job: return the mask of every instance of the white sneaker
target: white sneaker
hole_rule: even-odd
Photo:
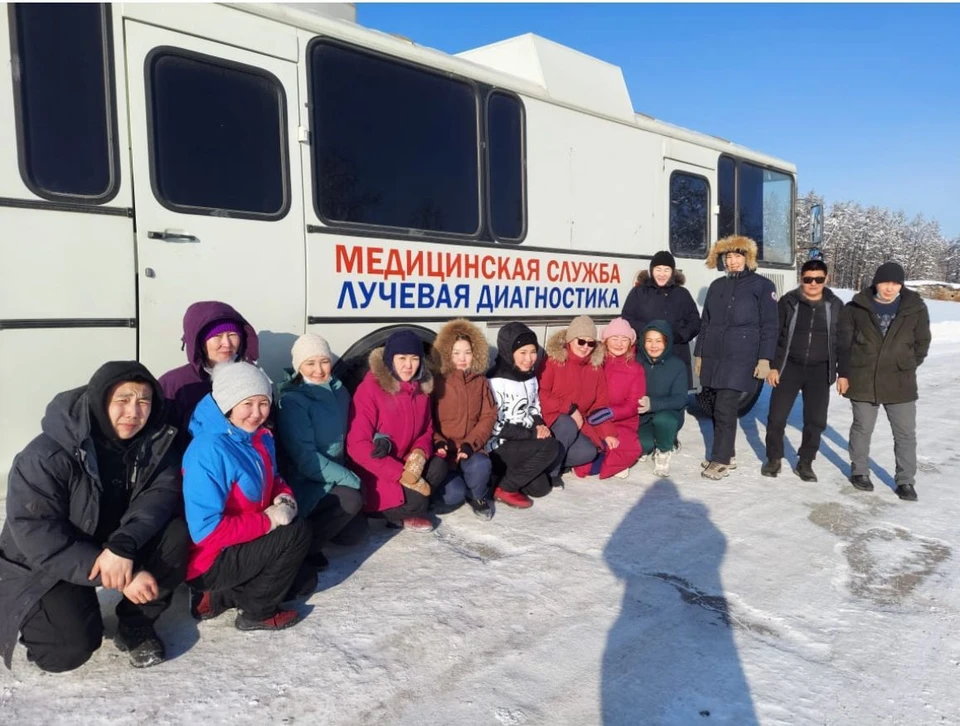
[[[727,469],[732,470],[737,469],[737,463],[735,457],[731,457],[730,462],[726,467]],[[705,469],[712,463],[708,460],[703,460],[701,463],[701,468]]]
[[[612,477],[624,480],[628,478],[630,474],[630,468],[628,468],[616,473]]]
[[[656,451],[653,456],[654,460],[654,474],[663,477],[669,476],[669,469],[673,451]]]
[[[650,458],[651,457],[647,454],[643,454],[638,460],[639,463],[643,463],[647,462]]]

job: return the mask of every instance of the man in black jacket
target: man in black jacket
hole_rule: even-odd
[[[129,655],[132,666],[145,667],[164,661],[165,650],[152,625],[170,603],[174,589],[184,580],[189,539],[183,518],[174,518],[182,499],[180,463],[171,447],[177,430],[164,424],[162,391],[156,380],[140,363],[132,362],[109,362],[95,372],[88,385],[58,394],[48,406],[40,433],[14,460],[8,482],[5,523],[0,538],[0,651],[9,669],[18,630],[29,659],[45,671],[62,672],[80,667],[102,643],[103,627],[96,587],[112,588],[124,594],[116,609],[119,624],[114,644]]]
[[[795,472],[803,481],[818,481],[811,465],[818,452],[822,433],[826,427],[830,388],[837,376],[837,323],[844,304],[826,286],[828,274],[827,265],[821,260],[809,260],[801,267],[801,285],[783,296],[778,302],[780,330],[773,366],[767,380],[773,389],[770,400],[766,436],[766,462],[761,469],[763,476],[776,477],[780,471],[784,450],[784,433],[787,419],[798,394],[803,393],[803,421],[802,440]]]
[[[926,358],[931,340],[928,310],[919,294],[904,287],[905,273],[901,265],[891,261],[880,265],[870,286],[857,293],[844,308],[838,325],[839,357],[837,389],[852,402],[853,418],[849,439],[851,466],[851,482],[855,488],[866,491],[873,490],[868,461],[871,439],[881,405],[883,405],[894,436],[896,494],[903,500],[916,501],[915,479],[916,469],[916,402],[918,395],[916,370]]]

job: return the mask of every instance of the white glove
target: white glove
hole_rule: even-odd
[[[290,524],[294,519],[296,515],[296,510],[285,503],[274,504],[266,508],[263,513],[270,519],[270,530],[271,532],[278,527]]]
[[[283,504],[292,508],[295,515],[298,511],[298,506],[294,497],[285,493],[278,494],[273,501],[274,506]]]

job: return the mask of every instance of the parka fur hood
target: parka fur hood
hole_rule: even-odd
[[[711,269],[716,269],[719,257],[729,252],[738,251],[742,252],[746,258],[745,268],[751,271],[755,271],[757,267],[758,248],[755,241],[745,236],[729,236],[717,241],[710,250],[706,262],[706,266]]]
[[[635,279],[635,285],[643,285],[648,283],[655,284],[652,280],[649,270],[643,268],[637,275]],[[679,269],[675,269],[672,275],[671,282],[676,285],[681,286],[685,286],[686,278],[683,272]]]
[[[552,335],[548,339],[545,348],[548,357],[557,363],[562,365],[566,363],[569,355],[569,351],[566,339],[567,328],[563,328]],[[597,345],[594,349],[590,357],[590,363],[595,368],[600,368],[603,364],[605,356],[605,346],[598,340]]]
[[[446,376],[456,370],[452,361],[452,349],[459,335],[468,337],[473,353],[473,360],[468,372],[481,375],[486,371],[489,364],[489,345],[480,328],[468,320],[461,318],[449,321],[441,328],[433,345],[434,357],[433,366],[438,369],[442,375]]]
[[[400,392],[401,383],[393,374],[383,358],[384,352],[384,347],[373,349],[368,358],[369,368],[381,389],[390,394],[395,395]],[[429,396],[433,389],[433,378],[426,357],[421,357],[420,368],[418,372],[419,383],[422,393]]]

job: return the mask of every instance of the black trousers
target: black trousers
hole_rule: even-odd
[[[542,497],[550,493],[551,487],[548,471],[557,459],[563,455],[564,449],[558,440],[552,437],[543,439],[509,440],[491,451],[490,456],[493,467],[493,481],[506,492],[520,492],[531,497]]]
[[[360,490],[342,486],[334,486],[328,494],[319,500],[316,506],[307,516],[312,532],[312,542],[309,553],[314,554],[319,553],[323,546],[339,535],[350,525],[351,534],[362,525],[365,530],[366,524],[365,517],[359,514],[363,502]],[[353,520],[359,516],[362,522],[354,524]]]
[[[217,557],[209,570],[189,582],[190,586],[201,591],[209,590],[226,606],[238,607],[249,619],[262,620],[274,614],[285,599],[304,561],[313,540],[311,527],[304,519],[296,519],[291,524],[277,528],[267,534],[249,542],[225,548]]]
[[[403,491],[405,498],[404,504],[385,510],[381,513],[388,521],[398,524],[404,519],[415,517],[426,517],[431,499],[405,487]],[[445,459],[434,456],[428,462],[422,475],[423,479],[430,485],[431,490],[435,490],[441,486],[445,480],[449,471],[449,466]]]
[[[803,418],[802,441],[798,454],[800,460],[813,462],[819,449],[822,434],[826,427],[830,392],[828,362],[806,366],[788,363],[777,387],[773,389],[770,399],[766,435],[766,459],[779,459],[784,457],[784,435],[787,419],[798,394],[802,392],[803,402]]]
[[[717,389],[713,412],[714,432],[713,448],[710,461],[726,465],[735,454],[735,448],[738,417],[738,408],[741,392],[730,389]]]
[[[103,638],[103,625],[96,588],[62,581],[45,594],[28,613],[21,627],[21,642],[27,649],[27,658],[43,670],[50,672],[65,672],[82,666],[100,646]],[[136,604],[123,597],[116,608],[117,620],[131,627],[151,625],[170,604],[174,590],[185,578],[189,538],[185,521],[177,517],[140,550],[134,564],[135,571],[146,570],[156,578],[159,591],[158,599],[142,605]]]

